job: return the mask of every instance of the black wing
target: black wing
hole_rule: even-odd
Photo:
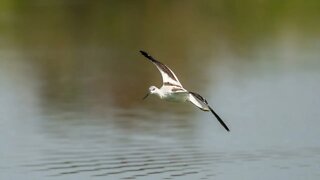
[[[182,86],[175,74],[174,74],[172,70],[162,63],[158,61],[151,56],[147,53],[146,52],[141,50],[140,53],[147,58],[153,63],[154,63],[159,70],[162,76],[163,82],[163,84],[169,83],[171,84],[178,85],[182,87]]]
[[[228,131],[230,131],[226,124],[223,121],[215,111],[211,108],[206,100],[207,99],[205,99],[200,95],[196,93],[192,92],[188,92],[200,101],[204,103],[207,107],[213,114],[217,119],[222,126]],[[198,104],[191,101],[193,103],[197,106],[202,110],[206,111],[207,109],[204,108],[197,105]]]

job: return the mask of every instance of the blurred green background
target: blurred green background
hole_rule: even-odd
[[[178,75],[184,83],[192,76],[203,76],[200,71],[207,71],[208,61],[225,61],[224,56],[232,56],[238,61],[250,61],[255,62],[260,60],[261,53],[266,53],[264,61],[279,63],[275,56],[288,52],[289,54],[298,50],[307,50],[319,49],[320,24],[318,22],[320,5],[319,1],[269,1],[265,0],[253,1],[249,0],[241,1],[167,1],[70,1],[55,0],[35,1],[2,0],[0,6],[0,46],[3,53],[7,52],[22,57],[20,61],[25,61],[37,70],[44,82],[43,94],[46,98],[76,100],[83,96],[93,96],[98,99],[110,94],[107,98],[118,97],[114,104],[123,105],[134,103],[135,95],[139,94],[144,84],[154,80],[158,75],[150,65],[144,64],[137,50],[144,49],[169,65],[174,69],[179,69]],[[300,63],[307,59],[297,59],[295,56],[280,60]],[[148,71],[143,68],[152,69]]]

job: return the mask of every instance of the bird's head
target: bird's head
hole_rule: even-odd
[[[150,86],[148,90],[149,91],[146,95],[146,96],[143,97],[143,100],[147,98],[151,93],[151,95],[154,94],[158,94],[158,90],[160,90],[158,88],[154,86]]]

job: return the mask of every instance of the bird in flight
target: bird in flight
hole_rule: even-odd
[[[166,101],[181,102],[190,102],[196,106],[203,111],[210,111],[217,119],[222,126],[228,131],[230,131],[226,124],[223,121],[215,112],[209,105],[207,101],[200,95],[194,92],[191,92],[187,90],[182,86],[177,77],[172,70],[162,63],[155,59],[147,53],[144,51],[140,51],[140,53],[153,63],[156,66],[160,72],[162,76],[163,84],[161,88],[160,89],[154,86],[149,87],[149,91],[143,99],[147,98],[149,96],[148,95],[152,94],[157,96],[161,99],[168,100]]]

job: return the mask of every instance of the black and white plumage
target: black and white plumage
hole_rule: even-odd
[[[147,53],[145,51],[141,51],[139,52],[154,64],[156,65],[162,76],[163,84],[161,88],[160,89],[152,85],[149,89],[149,93],[142,99],[145,99],[149,94],[153,94],[158,96],[160,98],[169,101],[182,102],[186,102],[186,101],[190,102],[199,108],[204,111],[211,111],[213,114],[224,128],[228,131],[229,131],[229,129],[225,123],[223,121],[215,112],[209,105],[208,103],[203,97],[196,93],[185,90],[179,81],[177,77],[172,70],[162,63],[155,59]]]

